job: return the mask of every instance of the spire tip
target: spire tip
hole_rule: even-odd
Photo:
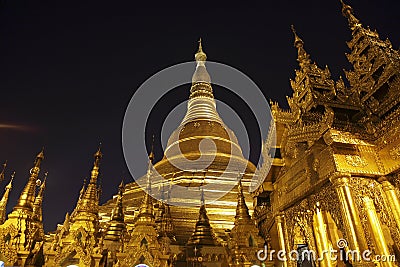
[[[346,4],[343,0],[340,0],[340,1],[342,5],[342,13],[344,17],[346,17],[351,28],[353,30],[357,27],[361,26],[360,21],[356,18],[354,14],[353,9],[350,5]]]
[[[198,42],[198,50],[196,54],[195,55],[196,62],[205,62],[207,58],[207,57],[203,50],[202,45],[202,39],[200,38]]]
[[[44,145],[41,150],[37,156],[37,158],[45,159],[44,158],[44,148],[45,150]]]
[[[95,154],[94,155],[95,158],[101,158],[103,155],[101,151],[102,143],[100,142],[97,150]]]
[[[296,30],[293,24],[291,25],[291,29],[295,38],[294,42],[294,46],[298,48],[298,47],[303,46],[304,42],[302,40],[298,35]]]
[[[200,36],[198,43],[199,43],[198,52],[203,52],[202,47],[202,39]]]

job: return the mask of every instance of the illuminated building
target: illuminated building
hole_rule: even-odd
[[[363,26],[355,16],[352,8],[343,3],[343,15],[347,18],[353,37],[348,43],[351,52],[346,56],[354,68],[345,72],[349,85],[342,79],[334,80],[328,68],[323,69],[311,60],[302,40],[294,30],[294,45],[298,52],[299,67],[291,84],[294,93],[288,99],[289,109],[285,110],[271,102],[277,136],[276,154],[271,171],[267,171],[266,164],[258,169],[243,157],[240,147],[232,131],[226,126],[216,110],[211,81],[205,66],[206,56],[201,46],[195,56],[197,64],[193,77],[186,116],[171,137],[166,150],[177,161],[200,157],[199,144],[203,138],[212,138],[217,148],[215,159],[205,171],[180,171],[165,157],[153,165],[153,155],[150,153],[147,177],[147,191],[162,188],[168,201],[168,185],[175,184],[194,188],[205,182],[218,184],[221,179],[233,185],[233,190],[214,203],[207,204],[203,196],[209,192],[199,191],[198,197],[189,200],[171,199],[172,202],[189,201],[199,207],[176,206],[154,199],[135,183],[120,186],[116,197],[100,206],[97,181],[102,155],[100,148],[96,153],[89,183],[82,187],[75,208],[71,214],[67,213],[63,224],[58,226],[54,233],[44,234],[41,207],[46,183],[37,179],[44,156],[43,150],[36,158],[27,182],[13,211],[5,217],[5,208],[12,185],[10,181],[0,202],[0,259],[11,265],[28,266],[134,266],[141,264],[152,266],[251,266],[255,264],[269,266],[298,266],[296,261],[280,261],[276,255],[262,264],[256,257],[258,251],[266,245],[269,250],[296,251],[312,250],[316,252],[311,261],[317,260],[325,251],[371,251],[371,258],[379,255],[400,257],[400,213],[399,196],[400,140],[399,136],[400,104],[400,56],[388,40],[381,40],[377,32]],[[318,266],[376,266],[397,266],[389,261],[376,263],[352,258],[333,260],[325,256]],[[263,185],[252,196],[248,192],[249,181],[254,174],[265,178]],[[228,159],[233,159],[236,165],[245,168],[245,173],[225,172]],[[155,170],[168,182],[163,186],[151,184]],[[264,159],[268,159],[268,151],[263,151]]]

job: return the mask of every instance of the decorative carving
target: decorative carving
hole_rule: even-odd
[[[392,159],[396,160],[400,159],[400,146],[395,146],[397,147],[393,147],[392,150],[391,148],[389,153],[392,158]]]
[[[346,155],[345,158],[347,163],[352,166],[355,167],[364,167],[368,165],[368,164],[361,156],[357,155]]]
[[[13,241],[17,236],[18,235],[18,231],[14,225],[9,225],[8,227],[4,228],[0,228],[0,249],[1,253],[5,258],[7,261],[13,265],[17,260],[18,259],[17,250],[16,246],[14,246]]]

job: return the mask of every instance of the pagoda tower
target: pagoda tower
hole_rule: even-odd
[[[57,230],[51,245],[46,252],[48,259],[45,266],[72,265],[77,264],[84,267],[97,266],[103,257],[99,243],[100,232],[98,212],[99,206],[99,190],[97,182],[99,174],[100,162],[102,155],[100,147],[94,155],[94,161],[90,181],[86,188],[83,186],[75,208],[71,215],[67,214],[64,223]]]
[[[293,29],[294,37],[294,45],[298,53],[297,59],[299,66],[291,83],[293,94],[287,98],[290,109],[284,110],[276,103],[272,103],[272,111],[277,129],[280,164],[268,179],[272,184],[262,188],[263,192],[256,192],[266,200],[260,202],[256,209],[255,216],[258,226],[271,243],[269,247],[276,250],[302,252],[312,250],[317,254],[307,259],[308,263],[322,266],[375,266],[374,262],[353,257],[334,260],[327,257],[321,258],[323,252],[332,249],[359,252],[370,250],[373,256],[381,255],[398,257],[400,237],[399,171],[400,165],[398,127],[400,109],[399,52],[393,49],[389,40],[382,41],[377,32],[363,26],[354,13],[353,8],[341,1],[343,14],[349,23],[352,39],[347,43],[351,51],[346,55],[353,68],[345,72],[349,85],[341,78],[334,80],[331,76],[328,68],[323,69],[311,61],[304,47],[304,42]],[[300,260],[296,263],[274,259],[275,263],[281,266],[301,265],[305,262]],[[383,266],[396,266],[393,260],[378,263]],[[345,248],[340,248],[339,240],[345,240]]]
[[[6,210],[8,202],[10,192],[12,188],[12,186],[13,180],[15,176],[15,172],[12,173],[10,181],[8,184],[5,189],[5,191],[0,202],[0,224],[2,224],[5,222],[6,218]]]
[[[36,157],[27,182],[16,204],[6,220],[0,227],[0,234],[1,257],[5,264],[11,266],[27,266],[35,264],[43,264],[43,251],[42,251],[44,235],[42,222],[35,219],[34,212],[34,205],[36,194],[36,188],[38,183],[40,184],[39,176],[41,164],[44,158],[44,152],[43,149]],[[4,206],[9,192],[11,188],[11,181],[2,200]]]
[[[203,50],[202,43],[200,42],[195,58],[196,63],[189,95],[186,114],[178,127],[170,136],[162,160],[154,164],[153,176],[161,176],[162,179],[154,179],[153,190],[161,190],[161,188],[168,188],[170,212],[174,222],[175,237],[178,243],[186,243],[192,233],[192,227],[196,222],[198,214],[198,200],[200,196],[200,187],[204,186],[205,201],[215,198],[213,194],[221,187],[229,188],[224,196],[208,204],[210,222],[215,231],[216,237],[219,241],[226,241],[225,230],[233,227],[233,218],[235,214],[237,177],[237,170],[243,170],[243,180],[244,194],[249,204],[250,212],[253,208],[253,200],[247,189],[254,175],[256,168],[253,164],[243,157],[241,149],[236,136],[223,121],[218,113],[211,83],[211,79],[206,67],[207,56]],[[129,229],[135,220],[133,214],[136,207],[140,206],[141,201],[144,196],[143,190],[134,182],[126,185],[123,198],[127,206],[126,213],[126,220]],[[100,208],[101,217],[109,219],[114,203],[110,201]],[[177,186],[183,192],[188,191],[195,192],[189,196],[175,192]]]
[[[144,197],[134,224],[133,230],[130,234],[129,241],[124,246],[122,253],[117,253],[118,260],[117,265],[123,267],[135,266],[139,264],[145,264],[148,266],[153,266],[168,267],[169,255],[164,253],[159,241],[159,233],[156,228],[153,203],[153,200],[151,196],[151,182],[150,178],[152,174],[152,163],[153,157],[150,153],[147,175],[147,191]]]
[[[239,180],[238,188],[236,214],[234,226],[230,233],[229,245],[230,255],[230,266],[238,266],[249,267],[255,265],[260,265],[261,263],[259,259],[257,259],[257,252],[264,249],[265,240],[260,235],[259,230],[256,226],[255,221],[251,217],[243,194],[243,190],[241,180]],[[269,263],[269,266],[274,266]]]

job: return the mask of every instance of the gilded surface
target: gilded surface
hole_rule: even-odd
[[[0,259],[9,265],[24,266],[134,266],[141,263],[151,266],[249,266],[263,264],[267,266],[298,266],[299,262],[293,260],[283,261],[276,255],[262,263],[255,254],[266,245],[271,250],[293,251],[306,248],[317,253],[310,259],[317,266],[397,266],[393,261],[380,262],[361,259],[319,259],[327,249],[340,249],[338,241],[345,239],[345,251],[370,251],[373,257],[381,255],[400,257],[400,72],[400,56],[388,40],[381,40],[378,33],[362,25],[355,15],[353,8],[342,2],[342,13],[348,21],[353,38],[347,43],[350,50],[346,55],[353,68],[345,72],[349,87],[342,77],[336,80],[332,77],[328,67],[322,68],[312,61],[303,41],[292,26],[299,65],[290,84],[294,93],[286,98],[290,109],[284,110],[275,102],[270,102],[275,124],[270,125],[270,132],[276,131],[276,149],[279,153],[273,158],[265,148],[270,146],[272,139],[265,140],[262,151],[263,165],[258,169],[244,158],[234,133],[226,126],[217,111],[210,77],[206,68],[206,56],[200,43],[195,57],[197,64],[192,79],[187,113],[181,124],[171,136],[163,159],[153,165],[168,183],[151,185],[153,154],[149,158],[149,167],[146,175],[148,188],[167,188],[169,184],[178,184],[189,187],[205,183],[219,183],[223,180],[236,186],[224,198],[206,206],[203,199],[190,199],[191,202],[200,204],[200,208],[188,208],[168,205],[169,201],[178,203],[181,199],[168,199],[165,203],[153,199],[135,183],[121,184],[115,197],[103,205],[99,205],[100,189],[97,182],[102,155],[100,148],[95,154],[89,183],[83,185],[72,213],[67,213],[64,222],[52,233],[44,235],[41,209],[45,187],[39,176],[41,163],[44,158],[43,150],[37,155],[27,181],[12,212],[7,215],[5,211],[12,185],[10,181],[0,202]],[[214,160],[206,172],[180,171],[169,161],[200,158],[199,144],[204,137],[214,139],[217,149]],[[265,178],[264,183],[252,196],[245,190],[253,173]],[[224,173],[229,158],[245,169],[245,173]],[[0,180],[5,180],[2,170]]]

